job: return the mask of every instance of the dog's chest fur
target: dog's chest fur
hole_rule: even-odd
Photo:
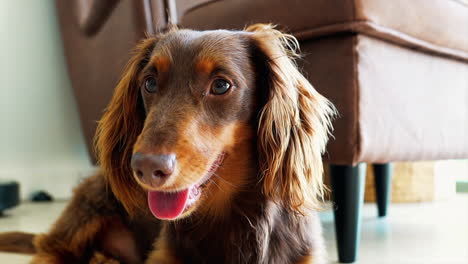
[[[194,222],[179,222],[170,224],[167,230],[170,244],[176,256],[184,263],[202,264],[206,263],[249,264],[269,264],[297,262],[303,257],[312,253],[315,247],[319,247],[311,234],[321,234],[321,230],[313,230],[318,228],[312,224],[310,217],[295,216],[286,212],[277,205],[266,201],[256,206],[250,205],[238,210],[233,210],[233,216],[224,221],[218,221],[210,223],[208,230],[206,224],[201,225]]]

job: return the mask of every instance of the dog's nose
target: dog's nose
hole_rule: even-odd
[[[141,181],[146,184],[152,187],[156,187],[160,186],[173,174],[176,164],[176,158],[175,154],[147,154],[138,152],[133,154],[131,161],[131,166],[134,172]]]

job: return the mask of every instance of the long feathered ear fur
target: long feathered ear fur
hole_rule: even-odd
[[[260,112],[258,132],[258,148],[263,176],[263,190],[266,196],[280,203],[287,209],[304,215],[308,209],[316,209],[320,208],[325,189],[322,181],[323,167],[321,156],[325,148],[331,126],[331,119],[336,112],[330,102],[318,93],[309,82],[298,70],[294,60],[297,56],[298,42],[293,36],[282,33],[270,25],[256,24],[245,29],[251,34],[254,48],[254,59],[260,60],[258,67],[263,67],[263,76],[259,76],[267,87],[265,103]]]
[[[99,162],[104,171],[105,177],[117,199],[121,202],[129,214],[134,215],[141,206],[145,204],[145,195],[139,187],[133,178],[130,163],[133,146],[144,125],[144,109],[141,103],[139,97],[138,73],[147,62],[157,40],[150,37],[141,42],[134,51],[134,54],[128,63],[120,80],[114,92],[114,94],[98,125],[95,140],[95,147]]]

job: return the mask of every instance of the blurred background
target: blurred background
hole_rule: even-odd
[[[28,199],[34,191],[45,190],[61,199],[70,197],[72,187],[83,177],[89,174],[92,167],[80,124],[78,111],[67,70],[54,1],[32,1],[24,0],[16,1],[0,0],[0,33],[1,39],[0,58],[0,121],[1,125],[0,136],[0,180],[13,179],[21,183],[21,199]]]
[[[134,45],[147,34],[154,34],[172,22],[184,27],[199,29],[229,28],[240,29],[246,24],[274,22],[299,38],[304,56],[299,65],[315,87],[335,104],[340,112],[340,117],[335,123],[335,138],[328,146],[325,180],[334,193],[339,189],[346,193],[345,197],[356,200],[353,210],[360,212],[343,220],[356,219],[363,225],[341,233],[358,234],[353,237],[355,250],[338,253],[335,232],[337,225],[332,205],[322,216],[331,261],[370,263],[468,263],[468,3],[464,0],[403,1],[363,0],[344,1],[218,0],[136,0],[66,1],[0,0],[0,213],[0,231],[17,230],[36,232],[46,231],[70,198],[74,186],[97,170],[91,144],[95,127]],[[0,263],[27,263],[29,257],[0,253]],[[350,190],[348,186],[361,186],[363,191]],[[49,203],[31,203],[35,200],[54,200]],[[378,208],[375,203],[379,198],[382,205]],[[334,178],[339,186],[331,186]],[[359,199],[368,202],[362,207]],[[376,173],[376,166],[384,170]]]

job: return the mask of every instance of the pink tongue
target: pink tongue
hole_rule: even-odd
[[[189,188],[182,191],[174,193],[153,191],[148,191],[148,201],[149,207],[152,213],[156,218],[163,219],[174,219],[181,215],[186,205],[189,195]]]

